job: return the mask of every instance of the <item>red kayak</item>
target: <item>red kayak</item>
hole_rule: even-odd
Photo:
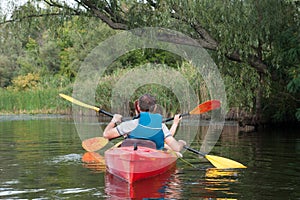
[[[152,148],[140,146],[136,147],[131,146],[122,147],[114,148],[110,149],[105,152],[105,161],[108,172],[123,179],[130,183],[136,182],[135,181],[151,177],[164,173],[174,166],[176,163],[177,157],[175,153],[173,152],[157,150]]]

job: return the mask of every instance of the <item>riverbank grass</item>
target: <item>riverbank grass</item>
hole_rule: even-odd
[[[64,114],[68,112],[70,106],[63,100],[58,96],[59,92],[57,89],[53,89],[41,90],[43,89],[36,90],[14,91],[12,90],[0,89],[0,114],[14,113],[15,114],[27,113],[32,114],[42,113],[49,114],[51,113],[56,114]]]

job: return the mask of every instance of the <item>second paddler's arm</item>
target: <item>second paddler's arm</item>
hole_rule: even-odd
[[[186,142],[182,140],[178,140],[178,141],[172,136],[168,136],[170,137],[165,138],[165,141],[168,146],[173,150],[177,152],[181,151],[186,144]]]
[[[179,115],[181,114],[178,114],[174,116],[174,120],[172,125],[170,129],[170,131],[173,137],[175,135],[176,131],[181,119],[183,118]]]

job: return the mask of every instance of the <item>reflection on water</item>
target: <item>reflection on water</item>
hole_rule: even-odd
[[[93,171],[94,172],[98,173],[105,172],[106,170],[105,160],[104,157],[99,154],[95,152],[85,152],[82,157],[83,167],[87,168]]]
[[[231,184],[236,182],[238,181],[239,171],[236,169],[220,169],[210,168],[206,170],[205,179],[205,183],[206,187],[205,188],[206,190],[211,192],[216,191],[223,191],[221,192],[227,195],[235,195],[235,193],[233,193],[230,187]]]
[[[207,181],[217,182],[218,181],[235,182],[239,172],[238,173],[238,169],[223,169],[211,168],[207,168],[205,176]]]
[[[105,191],[110,199],[131,199],[156,198],[179,199],[181,198],[181,193],[179,192],[182,188],[181,187],[184,183],[180,179],[181,174],[176,168],[172,168],[171,170],[166,173],[162,174],[158,176],[136,182],[132,184],[129,184],[123,180],[108,173],[105,174]],[[236,195],[231,190],[230,185],[238,181],[240,169],[225,169],[207,168],[205,171],[204,178],[198,181],[194,182],[190,182],[189,184],[194,185],[202,185],[202,192],[210,193],[210,197],[214,197],[216,191],[219,191],[226,195]],[[91,170],[96,173],[101,173],[105,172],[105,162],[104,157],[94,152],[87,152],[82,156],[83,166]],[[199,169],[198,174],[203,173]]]
[[[172,198],[176,199],[180,199],[180,192],[176,189],[173,194],[169,192],[174,184],[179,185],[176,181],[177,180],[170,176],[175,173],[175,167],[169,171],[158,176],[138,181],[132,184],[128,184],[128,183],[109,173],[106,174],[105,183],[105,190],[108,195],[111,199],[138,199],[150,198],[152,199],[157,198],[164,199],[162,198],[172,199]],[[172,184],[169,183],[172,182]]]
[[[229,158],[245,164],[248,168],[240,170],[220,170],[212,169],[211,163],[188,151],[183,153],[184,162],[179,159],[176,168],[161,176],[154,177],[139,183],[129,186],[123,181],[106,173],[103,158],[99,154],[95,156],[87,153],[81,148],[81,141],[76,131],[73,120],[61,118],[37,120],[32,118],[24,120],[0,120],[0,199],[119,199],[128,199],[132,197],[147,197],[171,199],[294,199],[300,199],[299,177],[297,176],[300,171],[299,149],[300,139],[299,130],[273,130],[254,133],[239,133],[236,126],[225,126],[221,136],[212,150],[209,154]],[[181,129],[185,132],[178,135],[192,142],[191,147],[199,150],[204,139],[207,127],[201,126],[197,135],[188,132],[197,130],[192,127]]]

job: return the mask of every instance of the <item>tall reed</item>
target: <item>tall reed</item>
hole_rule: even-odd
[[[64,113],[69,107],[64,100],[59,97],[59,92],[57,89],[53,89],[41,90],[43,89],[36,90],[14,91],[12,90],[0,89],[0,113],[33,113],[31,114],[38,113]]]

